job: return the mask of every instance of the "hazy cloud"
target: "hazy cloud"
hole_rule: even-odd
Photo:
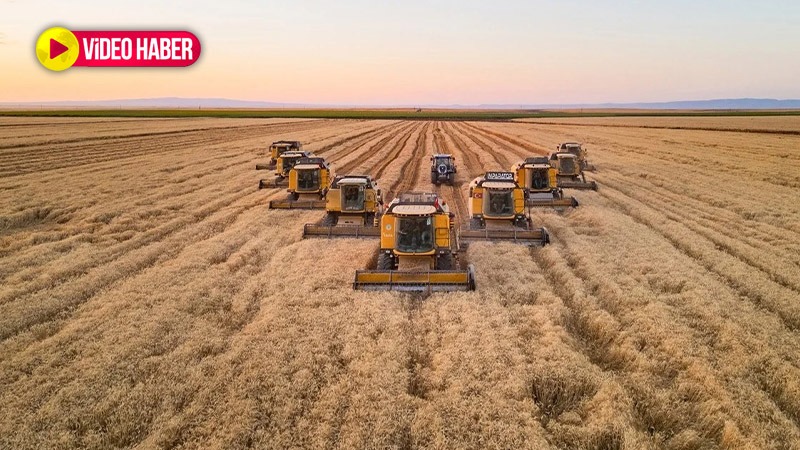
[[[6,34],[1,32],[0,33],[0,45],[5,44],[7,43],[6,38]]]

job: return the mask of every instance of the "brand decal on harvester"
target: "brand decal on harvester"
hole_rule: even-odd
[[[514,172],[486,172],[485,177],[486,180],[497,181],[514,181]]]
[[[94,67],[184,67],[192,65],[199,58],[201,47],[199,40],[193,33],[186,31],[73,31],[60,27],[47,29],[39,36],[36,46],[37,57],[44,67],[56,71],[61,71],[73,66]]]

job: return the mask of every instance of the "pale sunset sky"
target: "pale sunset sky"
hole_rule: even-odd
[[[182,1],[0,0],[0,102],[12,102],[169,97],[219,97],[245,100],[344,105],[485,104],[635,102],[749,97],[800,98],[800,1],[688,0],[660,1],[540,1],[469,1],[447,0],[387,2],[361,0],[317,1]],[[191,68],[125,69],[74,67],[59,73],[49,72],[36,61],[34,45],[39,33],[54,25],[76,30],[121,29],[184,29],[194,32],[203,44],[201,59]]]

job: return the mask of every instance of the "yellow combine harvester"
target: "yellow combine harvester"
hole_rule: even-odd
[[[302,151],[302,143],[298,141],[289,141],[281,140],[272,143],[269,148],[270,160],[268,164],[256,164],[256,170],[274,170],[276,167],[278,158],[286,151]]]
[[[470,226],[467,230],[461,229],[459,236],[460,240],[467,242],[472,240],[511,241],[533,245],[539,245],[543,246],[549,243],[549,234],[545,228],[533,228],[531,219],[526,212],[525,193],[515,180],[513,172],[488,172],[483,176],[478,177],[470,183],[469,200]]]
[[[335,176],[326,195],[325,209],[327,214],[319,224],[306,224],[304,228],[303,237],[375,237],[380,237],[380,230],[379,225],[383,207],[383,203],[377,181],[366,175]]]
[[[597,183],[594,181],[586,181],[585,176],[582,170],[577,156],[571,153],[553,153],[550,157],[550,164],[557,169],[557,179],[558,187],[562,188],[577,189],[588,189],[597,190]]]
[[[284,187],[288,186],[288,176],[293,166],[302,158],[309,158],[314,156],[313,153],[304,151],[286,151],[277,158],[275,177],[273,180],[269,180],[263,179],[259,181],[259,189]]]
[[[556,148],[558,153],[571,153],[577,156],[582,170],[587,171],[596,171],[596,167],[592,164],[588,162],[588,151],[582,147],[582,144],[573,142],[560,143]]]
[[[403,193],[389,204],[380,221],[380,248],[376,270],[358,270],[355,275],[354,290],[386,290],[419,292],[432,291],[469,291],[475,289],[474,269],[470,264],[465,271],[460,269],[457,255],[458,247],[452,224],[453,216],[449,211],[449,207],[434,193]]]
[[[325,199],[331,175],[330,167],[324,158],[313,157],[309,158],[299,158],[289,172],[288,181],[288,200],[272,200],[269,204],[269,209],[323,209],[327,206]]]
[[[578,201],[573,197],[564,197],[563,190],[557,186],[557,170],[551,166],[547,157],[531,157],[511,167],[516,176],[516,181],[525,192],[526,196],[525,205],[531,207],[551,207],[558,208],[579,206]]]

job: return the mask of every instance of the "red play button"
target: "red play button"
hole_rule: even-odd
[[[56,40],[51,38],[50,41],[50,48],[49,55],[50,59],[56,58],[60,55],[69,50],[69,48]]]

